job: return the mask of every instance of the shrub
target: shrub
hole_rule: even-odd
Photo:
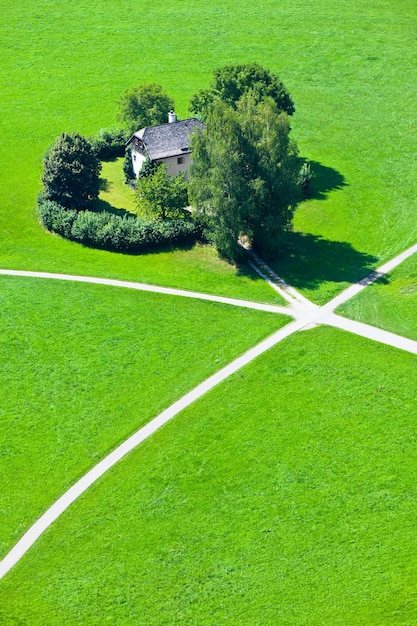
[[[133,216],[120,216],[107,212],[78,211],[65,208],[55,202],[47,200],[41,193],[38,199],[38,210],[41,221],[48,230],[55,232],[67,238],[93,247],[128,252],[142,252],[165,246],[194,243],[200,236],[201,230],[191,219],[167,220],[163,223]]]
[[[302,194],[304,198],[308,198],[310,196],[311,188],[310,190],[311,185],[311,181],[314,175],[308,162],[304,162],[300,169],[298,180],[299,185],[301,189]]]

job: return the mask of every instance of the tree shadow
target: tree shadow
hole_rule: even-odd
[[[310,165],[313,176],[310,185],[307,199],[325,200],[327,198],[330,191],[339,190],[348,185],[344,176],[336,170],[330,167],[324,165],[316,161],[306,161]]]
[[[113,206],[109,203],[99,198],[99,199],[95,200],[90,210],[94,212],[107,212],[115,215],[122,216],[132,216],[136,217],[137,215],[124,209],[120,209]]]
[[[268,262],[271,267],[290,284],[297,288],[306,288],[313,289],[325,282],[347,282],[352,283],[362,279],[372,272],[378,259],[374,256],[357,250],[348,243],[328,240],[316,235],[295,232],[288,234],[285,245],[284,257]],[[380,282],[388,282],[387,277],[382,277]]]
[[[104,178],[100,178],[99,181],[99,190],[105,192],[109,192],[114,186],[108,179]]]

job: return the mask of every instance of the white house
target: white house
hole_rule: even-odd
[[[168,175],[174,176],[187,170],[190,164],[191,151],[190,146],[191,134],[197,129],[203,129],[204,125],[198,119],[194,118],[178,121],[174,112],[170,110],[168,123],[156,126],[143,128],[132,135],[126,145],[131,148],[134,173],[136,178],[147,157],[157,163],[166,163]]]

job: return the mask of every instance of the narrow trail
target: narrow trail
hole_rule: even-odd
[[[287,284],[262,262],[262,269],[270,275],[266,277],[261,269],[255,269],[272,286],[277,281],[291,307],[280,307],[192,292],[118,280],[37,272],[29,272],[14,270],[0,270],[0,275],[22,276],[63,280],[109,285],[178,296],[195,298],[290,315],[297,318],[252,348],[204,381],[173,404],[126,440],[91,469],[62,495],[26,532],[0,563],[0,580],[18,562],[36,541],[60,515],[109,469],[178,414],[223,381],[262,354],[296,332],[318,324],[329,325],[417,355],[417,342],[372,326],[344,318],[334,313],[335,309],[402,262],[417,251],[417,243],[349,288],[321,307],[316,306]]]

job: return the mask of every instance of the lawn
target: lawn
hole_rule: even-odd
[[[1,41],[2,68],[0,129],[2,134],[0,179],[2,194],[0,217],[0,266],[119,277],[197,289],[205,282],[210,288],[216,280],[217,265],[208,261],[204,250],[178,252],[180,261],[172,271],[172,255],[126,256],[90,249],[56,238],[39,229],[33,205],[39,186],[42,154],[59,132],[75,130],[89,135],[115,124],[116,102],[125,88],[147,80],[161,82],[176,101],[178,115],[186,116],[190,97],[208,82],[212,69],[224,63],[258,61],[279,74],[294,97],[297,111],[291,124],[302,155],[312,160],[316,174],[312,199],[302,205],[296,214],[295,229],[306,234],[293,240],[294,258],[276,263],[276,269],[318,302],[323,302],[370,267],[394,255],[416,239],[415,202],[417,183],[413,158],[417,132],[414,105],[417,99],[415,30],[417,18],[413,0],[373,0],[369,2],[316,0],[307,4],[298,0],[266,0],[261,4],[228,0],[220,4],[210,0],[200,7],[188,0],[178,3],[127,0],[122,5],[103,0],[87,3],[76,0],[69,5],[61,0],[29,0],[24,6],[0,0],[2,14]],[[231,292],[239,281],[231,268],[217,286],[222,293]]]
[[[347,317],[376,326],[395,333],[417,340],[417,256],[415,255],[395,269],[392,273],[376,282],[339,308],[337,312]]]
[[[417,566],[415,465],[417,461],[414,376],[417,357],[332,329],[322,327],[292,336],[204,397],[126,458],[64,514],[4,580],[1,603],[5,623],[44,623],[181,624],[349,625],[411,624],[417,621],[416,587]]]
[[[211,303],[101,286],[32,279],[0,277],[0,360],[2,364],[0,427],[0,473],[1,477],[0,518],[0,556],[4,554],[27,528],[63,491],[121,441],[211,374],[283,324],[285,317]]]
[[[124,179],[123,166],[124,158],[118,158],[108,161],[102,162],[101,181],[101,188],[98,200],[93,207],[97,210],[103,210],[113,212],[122,215],[126,213],[136,214],[136,209],[133,189],[124,183]]]

